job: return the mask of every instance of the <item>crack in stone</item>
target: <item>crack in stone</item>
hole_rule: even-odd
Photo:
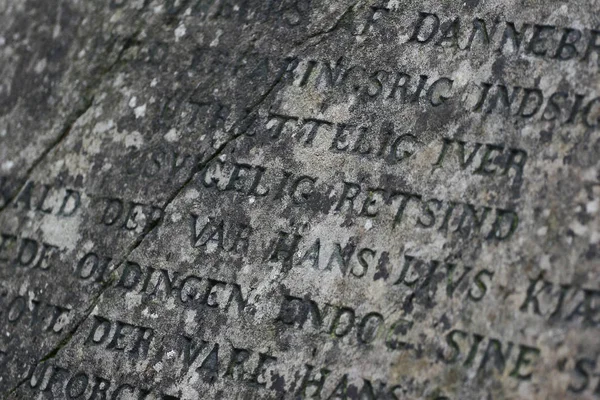
[[[64,347],[68,345],[84,323],[88,319],[103,295],[114,283],[117,276],[116,272],[120,269],[126,259],[143,243],[146,238],[160,223],[161,219],[152,222],[127,249],[120,261],[111,272],[110,278],[103,282],[98,292],[93,298],[82,314],[79,320],[61,341],[36,363],[29,367],[35,369],[40,365],[56,357]],[[233,135],[218,147],[214,153],[204,161],[197,164],[190,174],[189,178],[170,195],[161,209],[165,210],[193,181],[197,174],[211,162],[220,156],[228,146],[242,136],[246,131],[244,124],[251,118],[256,117],[257,110],[275,90],[286,74],[287,68],[279,74],[266,91],[257,100],[254,104],[246,108],[246,115],[234,123],[229,130]],[[0,208],[1,213],[22,189],[28,180],[31,173],[53,149],[57,147],[68,135],[76,123],[92,106],[95,95],[94,93],[85,105],[67,125],[59,137],[39,158],[27,172],[25,182],[19,189],[13,197],[8,200],[4,206]],[[315,38],[323,38],[339,29],[342,22],[362,0],[358,0],[347,8],[336,20],[331,27],[323,31],[313,33],[301,41],[296,43],[287,56],[293,55],[298,48]],[[124,44],[113,63],[101,74],[97,84],[93,86],[92,92],[98,90],[105,78],[118,64],[127,50],[134,45],[139,43],[137,39],[141,29],[124,39]],[[14,393],[28,380],[28,376],[17,383],[15,387],[7,392],[9,396]],[[320,39],[315,44],[319,43],[324,39]]]
[[[99,74],[95,84],[91,85],[91,88],[83,91],[89,91],[93,93],[89,98],[85,100],[84,106],[74,112],[67,120],[59,135],[40,155],[27,170],[23,179],[23,183],[6,199],[4,204],[0,208],[0,214],[7,208],[23,189],[29,180],[33,172],[52,151],[59,146],[67,138],[77,122],[92,106],[95,98],[95,93],[105,80],[105,77],[112,72],[122,59],[126,51],[133,46],[141,42],[137,39],[142,29],[140,28],[133,34],[125,38],[123,46],[117,55],[115,61]],[[291,53],[295,52],[297,48],[302,46],[312,39],[328,35],[338,30],[341,23],[353,10],[362,0],[358,0],[347,8],[328,29],[311,34],[301,41],[296,43]],[[278,77],[275,82],[251,109],[258,107],[279,82],[282,77]],[[222,147],[226,146],[230,141],[226,141]],[[314,45],[320,43],[323,39],[312,44]],[[221,152],[223,148],[218,148],[217,153]],[[234,136],[231,140],[235,140],[238,136]],[[191,174],[193,176],[195,172]]]
[[[159,224],[161,219],[152,222],[129,247],[125,252],[124,256],[119,258],[123,260],[111,271],[111,275],[109,279],[103,282],[99,291],[94,297],[80,319],[60,342],[36,363],[29,367],[35,369],[40,365],[56,357],[61,350],[68,345],[84,322],[88,319],[104,293],[112,286],[116,279],[116,273],[123,264],[126,259],[140,246],[145,239]],[[226,147],[242,136],[246,131],[242,128],[247,119],[256,115],[257,108],[261,106],[282,80],[285,75],[285,72],[279,75],[274,82],[256,102],[247,109],[247,113],[245,117],[241,118],[233,124],[229,131],[234,131],[239,130],[233,136],[220,145],[214,153],[203,162],[199,163],[194,169],[187,180],[170,195],[162,208],[166,209],[194,179],[197,173],[212,161],[221,155]],[[22,380],[12,389],[7,394],[12,394],[28,381],[28,377]]]
[[[23,189],[29,180],[33,172],[46,158],[52,151],[58,147],[69,135],[78,121],[93,105],[96,94],[95,92],[100,88],[105,81],[107,76],[112,73],[122,60],[123,56],[128,49],[140,42],[136,39],[142,30],[140,29],[133,34],[124,38],[123,46],[119,51],[114,61],[100,72],[94,84],[90,85],[90,88],[84,89],[83,92],[93,92],[85,101],[84,105],[69,116],[60,134],[42,153],[27,170],[22,184],[9,196],[4,205],[0,207],[0,214],[4,211],[18,195]],[[35,368],[50,359],[54,358],[61,349],[68,344],[77,331],[80,326],[96,305],[101,295],[107,288],[103,287],[100,292],[95,296],[90,305],[84,313],[85,317],[49,352],[36,363],[29,368]],[[9,396],[17,390],[29,379],[27,377],[17,383],[15,387],[7,392]]]
[[[68,117],[67,121],[58,136],[40,155],[25,172],[25,176],[21,185],[5,200],[5,204],[0,207],[0,212],[4,211],[12,202],[25,186],[29,180],[32,173],[42,162],[48,155],[53,150],[59,146],[66,138],[72,130],[77,121],[89,110],[93,103],[94,97],[92,96],[91,98],[87,99],[81,109],[77,110]]]
[[[345,19],[353,12],[355,8],[362,0],[358,0],[346,8],[343,13],[339,16],[331,26],[327,29],[315,32],[309,35],[305,38],[295,43],[295,48],[301,47],[306,44],[313,39],[318,38],[320,39],[311,44],[316,45],[320,43],[324,40],[324,37],[338,30]]]
[[[84,93],[84,103],[82,107],[71,114],[67,119],[57,138],[56,138],[47,146],[26,171],[22,180],[22,184],[17,187],[5,200],[4,204],[0,208],[0,214],[4,211],[20,193],[26,185],[33,173],[53,150],[59,147],[69,135],[81,117],[92,107],[97,91],[105,80],[106,76],[110,74],[120,62],[126,50],[127,50],[135,44],[139,43],[136,38],[140,31],[138,31],[131,36],[124,38],[124,43],[114,62],[101,71],[96,80],[90,87],[82,90],[83,93],[87,92],[92,93],[86,98]]]

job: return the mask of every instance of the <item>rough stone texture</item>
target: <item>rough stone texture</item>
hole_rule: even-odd
[[[492,2],[265,0],[0,0],[0,398],[12,399],[600,399],[600,157],[600,25],[598,1]]]

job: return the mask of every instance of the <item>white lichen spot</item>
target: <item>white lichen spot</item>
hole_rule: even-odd
[[[81,237],[79,231],[81,220],[79,215],[75,214],[74,216],[67,219],[60,219],[54,216],[44,219],[41,225],[41,229],[44,239],[53,243],[58,246],[68,249],[75,249]],[[71,200],[67,205],[68,209],[73,209],[73,204]]]
[[[63,315],[60,315],[53,329],[54,332],[59,332],[67,325],[70,320],[65,314],[61,314]]]
[[[59,37],[61,32],[61,28],[60,24],[55,24],[53,28],[53,39],[55,39]]]
[[[218,29],[216,33],[216,36],[214,40],[210,43],[210,47],[214,47],[218,46],[220,37],[222,36],[223,32],[223,30],[222,29]]]
[[[269,130],[276,126],[278,123],[279,122],[275,119],[269,120],[266,126],[266,129]]]
[[[177,304],[175,303],[175,299],[172,297],[171,297],[165,302],[167,303],[163,303],[165,311],[166,310],[172,310],[176,308]]]
[[[251,196],[248,201],[250,203],[248,204],[253,204],[255,202],[255,198],[252,196]]]
[[[163,363],[159,361],[159,362],[154,365],[153,368],[156,372],[161,372],[163,368]]]
[[[13,168],[14,164],[14,162],[9,160],[10,161],[4,161],[6,162],[2,163],[2,167],[1,165],[2,170],[7,172],[11,170]]]
[[[181,214],[179,213],[173,213],[171,217],[171,220],[176,223],[180,221],[182,218]]]
[[[373,220],[369,219],[365,222],[364,228],[368,231],[371,229],[372,229],[373,225],[372,221]]]
[[[113,83],[113,87],[119,87],[123,85],[124,81],[124,74],[120,73],[119,73],[115,79]]]
[[[114,120],[109,120],[107,121],[99,122],[94,126],[93,131],[93,132],[97,134],[101,134],[104,133],[113,128],[114,124]]]
[[[540,260],[540,264],[541,268],[545,270],[549,270],[551,267],[550,259],[550,255],[546,254],[545,254],[541,256]]]
[[[128,104],[130,108],[135,108],[137,104],[137,98],[138,97],[135,96],[131,97]]]
[[[146,308],[142,311],[142,315],[153,319],[157,319],[158,318],[158,314],[154,313],[151,313],[148,308]]]
[[[150,86],[152,87],[156,87],[156,86],[158,82],[157,78],[154,78],[151,82]]]
[[[600,203],[600,200],[593,200],[595,201],[591,201],[586,204],[586,212],[589,214],[595,214],[598,212]]]
[[[388,2],[386,8],[391,10],[395,10],[399,9],[400,5],[400,1],[398,0],[391,0],[389,1]]]
[[[37,74],[41,74],[46,68],[47,64],[47,61],[45,57],[37,62],[34,68],[34,70]]]
[[[136,119],[138,119],[144,117],[145,117],[146,109],[146,104],[145,104],[138,107],[136,107],[134,111]]]
[[[164,139],[169,142],[174,142],[178,141],[180,137],[179,134],[176,129],[172,128],[164,135]]]
[[[543,227],[539,229],[538,229],[536,233],[539,236],[545,236],[547,233],[548,229],[547,227]]]
[[[581,177],[584,180],[595,181],[597,172],[595,168],[590,168],[588,169],[583,171]]]
[[[177,41],[184,36],[185,36],[186,32],[186,28],[184,24],[181,24],[175,29],[174,34],[175,32],[176,41]]]
[[[134,131],[126,136],[125,139],[125,146],[128,147],[133,147],[140,148],[143,143],[143,138],[139,131]]]
[[[587,227],[581,224],[577,221],[573,221],[569,226],[570,229],[578,236],[582,236],[587,233],[588,229]]]
[[[197,190],[193,189],[191,189],[187,191],[185,196],[188,200],[189,199],[193,200],[198,198],[200,194]]]

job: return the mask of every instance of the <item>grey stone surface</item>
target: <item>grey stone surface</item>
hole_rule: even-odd
[[[600,33],[599,3],[593,0],[526,2],[507,0],[490,2],[267,0],[0,0],[0,399],[600,399]]]

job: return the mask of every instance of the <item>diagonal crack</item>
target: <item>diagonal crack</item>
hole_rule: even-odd
[[[235,122],[229,130],[233,135],[218,147],[212,155],[202,162],[198,163],[184,182],[169,195],[162,208],[164,211],[194,180],[195,176],[211,162],[220,156],[228,146],[246,133],[245,125],[249,119],[256,117],[257,110],[275,90],[286,74],[283,70],[264,93],[250,106],[246,110],[246,114]],[[76,323],[59,343],[36,363],[29,368],[34,368],[54,358],[69,344],[84,322],[88,319],[103,295],[114,283],[117,277],[116,273],[130,255],[143,243],[147,236],[157,228],[162,220],[156,220],[151,223],[125,251],[121,260],[112,271],[110,277],[103,282],[99,290]],[[292,56],[299,48],[315,38],[319,39],[313,45],[321,42],[324,37],[338,30],[344,20],[353,12],[355,7],[363,0],[358,0],[347,8],[330,27],[325,30],[311,34],[302,40],[294,44],[293,49],[287,54]],[[77,121],[93,104],[94,94],[86,104],[85,108],[76,114],[76,118],[69,122],[60,136],[39,158],[36,162],[27,172],[27,178],[31,173],[51,151],[59,145],[68,135]],[[136,38],[140,31],[127,38],[115,61],[108,67],[95,87],[94,92],[98,88],[107,74],[111,72],[120,61],[127,49],[138,42]],[[8,392],[9,395],[15,393],[21,386],[27,382],[27,377],[17,383],[15,387]]]
[[[69,115],[66,120],[59,134],[42,152],[27,169],[22,179],[22,183],[4,199],[4,203],[0,208],[0,214],[7,208],[23,189],[26,185],[34,171],[38,168],[51,152],[60,146],[72,131],[78,120],[92,107],[97,91],[108,75],[118,66],[128,48],[137,43],[136,37],[139,33],[139,31],[130,36],[123,39],[123,46],[119,51],[114,61],[97,75],[93,83],[87,88],[81,91],[90,93],[90,95],[84,98],[83,105]]]
[[[350,16],[354,11],[355,7],[363,0],[358,0],[352,4],[345,9],[329,28],[309,34],[308,36],[299,41],[295,43],[295,49],[301,47],[309,42],[314,39],[319,39],[312,43],[313,46],[319,44],[324,38],[326,36],[336,31],[341,27],[344,20]]]
[[[88,319],[104,293],[112,286],[116,279],[116,273],[123,264],[123,263],[142,243],[149,234],[160,224],[161,220],[156,220],[151,223],[127,249],[121,260],[112,271],[109,279],[103,282],[99,291],[91,301],[77,322],[69,331],[65,337],[51,350],[36,363],[29,367],[34,369],[43,363],[56,357],[61,350],[68,345],[83,323]],[[282,80],[286,73],[281,73],[274,82],[247,110],[246,115],[235,122],[229,130],[235,133],[230,138],[220,145],[214,153],[204,161],[197,164],[187,180],[170,194],[162,208],[165,210],[194,179],[197,173],[222,154],[225,148],[242,136],[246,131],[244,127],[249,118],[255,118],[257,110],[266,100]],[[15,387],[8,392],[9,395],[18,390],[21,386],[27,382],[27,377],[17,383]]]
[[[139,28],[135,33],[123,39],[123,45],[113,62],[98,73],[93,84],[82,91],[92,93],[85,100],[83,105],[69,116],[56,139],[51,142],[31,165],[24,174],[23,183],[15,190],[8,197],[0,208],[1,214],[23,189],[33,173],[52,151],[59,147],[62,142],[69,136],[77,122],[93,105],[96,93],[106,79],[118,66],[122,60],[126,51],[134,45],[139,43],[137,38],[141,31]],[[89,315],[99,301],[101,294],[105,291],[112,280],[108,280],[102,287],[100,292],[94,297],[84,313],[85,317],[75,325],[59,343],[49,352],[30,368],[37,368],[38,365],[54,357],[62,348],[68,344],[82,323]],[[17,383],[12,389],[7,392],[8,397],[12,394],[27,381],[27,377]],[[137,248],[143,239],[143,238],[134,244]],[[135,249],[133,247],[128,254]],[[154,229],[153,225],[150,230]]]
[[[82,106],[68,116],[66,121],[58,136],[46,147],[25,172],[22,184],[5,199],[4,204],[0,208],[1,213],[14,199],[21,191],[29,180],[33,172],[51,152],[61,144],[71,132],[74,126],[81,116],[87,112],[93,104],[94,96],[85,100]]]

